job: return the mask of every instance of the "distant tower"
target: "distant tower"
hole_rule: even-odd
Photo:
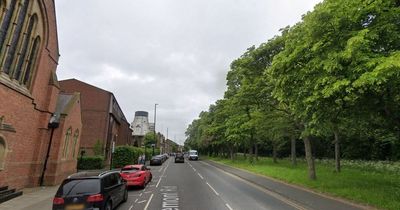
[[[136,110],[135,115],[133,122],[131,124],[131,129],[133,130],[132,134],[134,141],[135,146],[142,146],[144,138],[145,135],[149,132],[150,132],[148,117],[148,112],[144,111],[137,111]]]

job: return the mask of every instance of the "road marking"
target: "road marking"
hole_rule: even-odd
[[[204,179],[203,176],[199,173],[197,173],[200,178],[203,179]]]
[[[139,196],[142,196],[143,193],[140,193]]]
[[[213,191],[218,197],[219,195],[219,194],[207,181],[206,183]]]
[[[140,204],[146,202],[148,200],[143,200],[136,203]]]
[[[135,201],[135,204],[138,200],[137,198]]]
[[[202,162],[202,163],[217,169],[218,170],[236,179],[254,187],[274,198],[283,202],[299,210],[307,210],[307,208],[303,207],[300,205],[277,193],[260,186],[256,184],[246,180],[236,175],[232,174],[217,167],[207,163]]]
[[[168,167],[171,161],[168,161],[168,163],[166,167],[164,169],[163,173],[160,177],[159,180],[156,185],[156,189],[158,187],[162,179],[163,176],[164,178],[164,175],[166,171],[166,170]]]
[[[157,171],[160,172],[161,172],[163,168],[163,166]]]
[[[129,209],[130,210],[134,209],[133,208],[133,205],[131,205]]]
[[[177,189],[177,186],[162,186],[162,187],[160,190],[160,191],[163,196],[162,201],[162,210],[166,210],[179,209],[179,200],[180,200]]]
[[[147,194],[153,192],[151,191],[146,191],[148,192],[144,192]]]
[[[225,204],[226,206],[229,210],[233,210],[228,203]]]
[[[158,187],[161,181],[161,178],[160,178],[157,183],[156,185],[156,189]]]
[[[144,210],[148,210],[147,209],[152,199],[154,194],[151,194],[151,195],[145,207],[144,206]]]

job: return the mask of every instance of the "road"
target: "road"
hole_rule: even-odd
[[[242,209],[261,210],[272,209],[276,210],[299,209],[303,209],[302,207],[280,196],[223,171],[202,161],[189,161],[185,160],[185,163],[175,163],[172,156],[161,166],[151,166],[151,170],[153,174],[153,181],[144,189],[131,189],[129,192],[129,197],[128,201],[117,208],[119,210],[132,210],[136,209],[153,210],[176,210],[180,209],[197,210],[221,210]]]

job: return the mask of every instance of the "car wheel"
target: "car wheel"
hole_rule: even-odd
[[[128,191],[126,187],[124,194],[124,197],[122,202],[124,203],[125,202],[128,200]]]
[[[112,210],[112,205],[110,201],[108,201],[106,205],[105,210]]]

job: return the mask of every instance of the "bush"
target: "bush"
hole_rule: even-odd
[[[138,164],[138,159],[140,155],[144,154],[144,148],[140,148],[131,146],[117,146],[113,155],[113,168],[120,168],[126,165],[134,164]],[[152,148],[146,148],[146,159],[148,160],[151,158],[152,154]],[[155,155],[159,154],[160,150],[159,149],[155,149]]]
[[[104,158],[101,156],[83,156],[82,158],[78,158],[78,170],[88,170],[103,169],[104,167]]]

